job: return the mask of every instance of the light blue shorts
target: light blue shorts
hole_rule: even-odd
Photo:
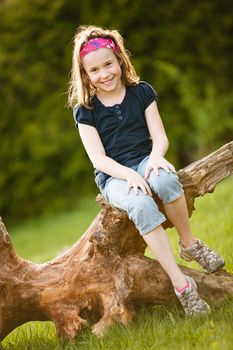
[[[127,212],[129,217],[135,224],[141,235],[147,234],[166,220],[165,216],[160,212],[156,203],[152,197],[143,193],[139,188],[137,196],[133,188],[130,191],[128,195],[126,194],[127,182],[126,180],[119,179],[111,177],[107,180],[102,193],[107,200],[112,205]],[[172,172],[168,173],[160,167],[159,172],[159,176],[155,174],[153,170],[151,171],[148,182],[152,190],[156,193],[163,203],[169,203],[180,197],[183,193],[183,188],[176,173]],[[142,160],[139,165],[131,167],[142,176],[144,176],[149,157],[148,156]]]

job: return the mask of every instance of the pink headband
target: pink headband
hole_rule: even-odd
[[[80,56],[82,60],[88,53],[101,48],[109,48],[113,50],[115,52],[119,52],[119,48],[114,42],[112,39],[99,37],[100,38],[95,38],[88,40],[88,42],[83,44],[81,47],[80,52]]]

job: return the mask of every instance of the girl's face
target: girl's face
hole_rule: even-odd
[[[119,62],[116,56],[111,49],[107,48],[103,48],[96,50],[89,53],[83,58],[83,65],[86,72],[91,83],[97,90],[97,91],[107,93],[115,91],[122,86],[121,77],[122,72],[121,71],[121,67]]]

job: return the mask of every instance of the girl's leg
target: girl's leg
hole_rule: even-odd
[[[174,291],[180,302],[183,307],[185,314],[191,316],[197,314],[204,314],[209,312],[210,308],[208,304],[200,297],[197,291],[197,287],[195,281],[190,277],[184,275],[177,264],[174,258],[170,245],[169,241],[165,232],[161,225],[156,228],[147,234],[143,235],[143,237],[147,244],[152,250],[155,254],[159,262],[163,268],[169,276],[174,287]]]
[[[107,181],[103,194],[110,203],[117,207],[126,211],[130,219],[133,220],[148,246],[152,249],[162,267],[167,273],[174,287],[175,292],[181,303],[186,314],[191,315],[199,313],[204,313],[208,311],[209,307],[200,297],[197,292],[197,288],[195,282],[189,277],[184,275],[175,261],[169,241],[161,224],[165,219],[164,215],[159,211],[158,207],[153,198],[139,190],[137,196],[132,189],[127,196],[126,193],[127,181],[112,178]]]
[[[136,226],[149,247],[151,248],[157,259],[169,276],[174,287],[179,289],[185,286],[186,280],[184,275],[178,266],[173,255],[168,238],[161,224],[166,219],[161,212],[160,214],[158,207],[153,198],[139,190],[138,195],[135,195],[133,188],[127,196],[126,189],[127,184],[125,180],[111,178],[107,183],[103,194],[111,204],[128,212],[129,218],[133,220]]]
[[[223,267],[225,263],[223,258],[215,251],[211,249],[201,241],[193,237],[189,223],[188,212],[185,197],[183,193],[182,186],[176,173],[167,173],[161,168],[159,176],[152,172],[150,173],[149,182],[150,186],[158,195],[163,202],[166,214],[177,230],[180,238],[180,254],[182,258],[188,261],[197,261],[205,271],[212,273]]]
[[[180,238],[180,242],[183,247],[186,248],[190,246],[195,242],[195,238],[193,237],[189,223],[188,212],[185,197],[183,193],[182,185],[180,184],[179,179],[176,173],[168,173],[163,169],[159,169],[159,175],[156,175],[152,170],[148,181],[153,191],[160,197],[163,202],[166,214],[169,219],[173,224],[177,230]],[[148,158],[145,158],[140,164],[137,170],[142,176],[144,176],[146,168],[148,162]]]
[[[224,259],[215,251],[211,249],[201,241],[193,237],[190,227],[189,223],[188,212],[186,202],[184,195],[175,200],[169,203],[164,204],[165,211],[168,218],[173,223],[179,234],[180,238],[180,254],[182,258],[188,261],[196,260],[202,267],[206,271],[211,273],[216,271],[223,267],[225,263]]]
[[[196,240],[193,236],[190,226],[188,213],[187,206],[184,194],[182,194],[179,198],[173,201],[168,203],[164,203],[164,206],[165,212],[168,218],[173,224],[177,230],[178,233],[180,238],[180,244],[185,248],[187,248],[191,246]]]
[[[144,240],[151,249],[155,255],[157,259],[163,268],[169,276],[174,287],[174,288],[179,289],[185,286],[186,282],[185,275],[181,271],[175,260],[168,238],[162,226],[160,225],[148,233],[143,236]]]

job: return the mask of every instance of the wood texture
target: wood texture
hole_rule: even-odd
[[[58,334],[73,339],[87,323],[92,324],[92,329],[95,334],[102,335],[107,326],[117,321],[126,324],[131,321],[135,314],[135,307],[143,303],[165,303],[169,301],[176,300],[170,280],[157,261],[144,256],[146,245],[133,224],[125,213],[112,207],[100,195],[96,198],[102,209],[82,237],[69,249],[51,261],[43,264],[34,264],[19,257],[15,252],[4,224],[0,221],[0,257],[1,261],[0,280],[0,341],[19,325],[32,320],[50,320],[55,323]],[[180,179],[183,184],[190,216],[194,208],[194,199],[214,190],[216,184],[233,173],[233,141],[208,156],[186,167],[178,172]],[[233,275],[223,270],[214,275],[210,275],[187,268],[181,267],[186,274],[192,276],[197,283],[200,295],[211,304],[222,301],[225,297],[233,295]],[[171,226],[171,222],[165,221],[165,227]]]

